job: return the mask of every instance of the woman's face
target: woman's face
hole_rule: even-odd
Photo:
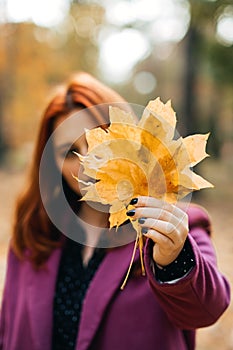
[[[74,119],[73,117],[68,118],[67,116],[60,117],[55,121],[54,128],[55,131],[53,140],[55,161],[64,178],[71,189],[80,196],[80,189],[79,184],[73,175],[84,181],[88,181],[88,177],[82,173],[82,169],[78,156],[73,153],[74,151],[84,156],[87,152],[87,143],[85,135],[85,129],[91,129],[97,126],[91,115],[84,111],[81,112],[81,117],[77,116],[78,117]]]

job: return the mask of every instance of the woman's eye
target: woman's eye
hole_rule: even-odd
[[[79,150],[77,148],[74,148],[70,149],[67,153],[67,151],[62,152],[61,154],[62,158],[68,158],[77,157],[77,155],[73,152],[79,153]]]
[[[77,157],[77,155],[73,152],[79,153],[79,152],[78,148],[72,148],[68,151],[67,156],[73,157]]]

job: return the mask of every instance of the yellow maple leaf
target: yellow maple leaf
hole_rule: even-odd
[[[174,139],[176,123],[176,115],[169,100],[165,105],[158,98],[149,102],[145,109],[138,124],[133,115],[116,107],[109,107],[110,126],[105,130],[99,127],[91,130],[86,130],[86,137],[88,145],[88,151],[86,156],[79,156],[84,169],[84,173],[89,177],[95,179],[95,183],[87,183],[83,189],[85,193],[82,199],[109,205],[110,220],[110,228],[119,226],[130,219],[126,214],[127,206],[132,198],[139,196],[150,196],[174,203],[192,191],[214,186],[192,171],[192,167],[208,156],[205,150],[207,140],[209,135],[194,135],[183,138]],[[142,251],[142,239],[139,232],[136,241]],[[131,221],[137,231],[139,226]]]
[[[88,184],[83,190],[87,191],[81,200],[95,201],[110,205],[110,227],[118,226],[128,219],[126,206],[134,196],[150,196],[162,199],[173,203],[182,198],[192,191],[207,187],[213,187],[210,183],[193,172],[191,168],[207,156],[205,149],[208,135],[194,135],[174,140],[176,121],[175,113],[171,106],[170,101],[164,104],[158,98],[148,103],[139,122],[137,124],[133,115],[115,107],[110,107],[110,126],[105,130],[98,128],[85,131],[88,144],[88,152],[86,156],[79,156],[84,168],[84,173],[90,177],[96,179],[95,183]]]

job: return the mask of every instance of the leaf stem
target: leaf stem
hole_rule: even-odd
[[[136,237],[134,246],[132,255],[129,267],[128,266],[128,270],[124,280],[120,288],[122,290],[123,290],[125,286],[129,276],[131,270],[135,255],[137,246],[138,244],[138,238],[139,240],[138,232]]]
[[[132,267],[136,252],[136,248],[138,247],[139,248],[141,267],[142,271],[142,275],[145,276],[145,269],[143,259],[143,237],[140,226],[137,231],[137,235],[136,237],[132,255],[128,269],[124,280],[120,288],[122,290],[123,290],[126,284]]]
[[[145,270],[143,258],[143,244],[144,246],[143,240],[143,236],[141,230],[141,228],[139,228],[138,237],[138,242],[140,255],[141,267],[142,271],[142,275],[145,276]]]

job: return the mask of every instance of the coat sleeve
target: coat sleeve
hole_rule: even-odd
[[[8,336],[9,330],[8,328],[11,323],[10,319],[14,318],[14,313],[10,307],[9,309],[9,301],[11,300],[13,305],[15,305],[16,301],[15,295],[17,295],[18,289],[18,281],[20,274],[18,261],[9,246],[8,250],[7,263],[7,267],[6,272],[3,292],[1,305],[0,310],[0,350],[7,349],[8,347],[6,344],[6,339]],[[11,297],[13,292],[14,298]]]
[[[196,206],[191,206],[188,212],[189,218],[189,233],[188,237],[195,256],[195,265],[188,275],[172,284],[166,283],[159,283],[156,279],[152,271],[152,254],[153,242],[148,239],[145,249],[145,266],[150,285],[158,300],[172,322],[178,327],[184,329],[196,329],[202,327],[208,326],[216,322],[230,303],[230,287],[228,282],[225,277],[221,274],[217,267],[216,256],[211,240],[210,233],[210,220],[206,211],[200,207]]]
[[[3,344],[4,332],[4,299],[2,302],[0,313],[0,350],[4,349],[3,348]]]
[[[7,271],[6,273],[4,286],[2,298],[1,302],[0,313],[0,350],[3,350],[4,348],[4,344],[5,326],[5,322],[6,316],[5,307],[7,295],[8,293],[7,288],[7,277],[9,269],[8,264],[7,265]],[[9,252],[7,261],[9,262]]]

